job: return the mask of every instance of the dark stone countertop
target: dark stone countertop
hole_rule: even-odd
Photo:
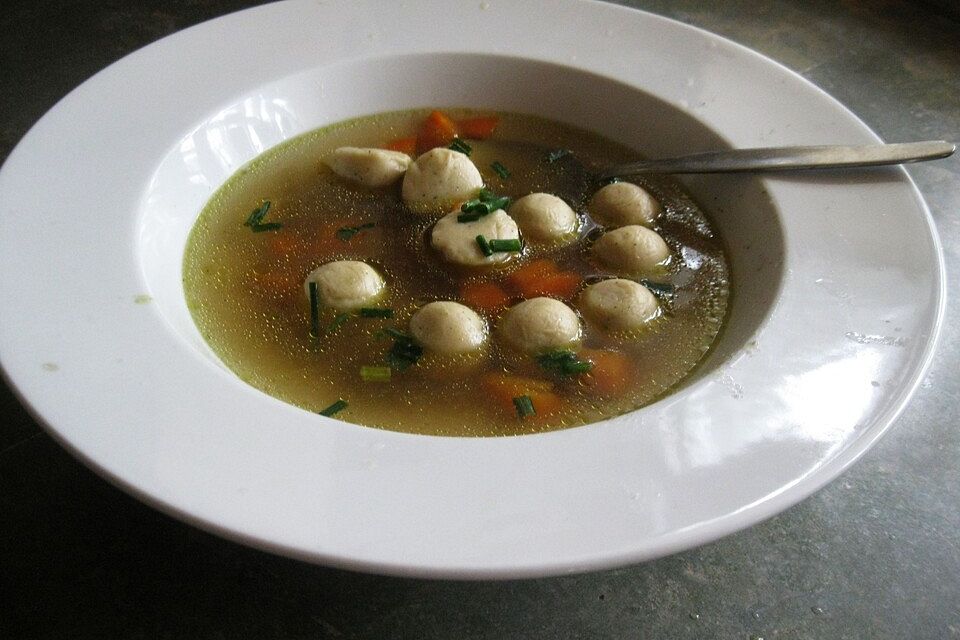
[[[0,391],[0,638],[672,638],[960,638],[960,375],[960,301],[950,299],[939,354],[916,396],[886,437],[847,473],[809,499],[769,521],[709,545],[646,564],[585,575],[501,583],[462,583],[376,577],[317,567],[255,551],[201,532],[148,508],[95,476],[42,433],[5,386]],[[709,4],[694,0],[636,0],[627,3],[717,32],[780,61],[839,98],[887,141],[960,137],[960,15],[953,0],[920,4],[897,0],[733,0]],[[145,0],[89,2],[63,0],[40,3],[9,1],[0,15],[0,161],[45,111],[89,76],[135,49],[187,26],[252,4],[236,0]],[[960,277],[960,158],[909,167],[937,222],[951,282]],[[29,224],[30,212],[4,202],[4,224]]]

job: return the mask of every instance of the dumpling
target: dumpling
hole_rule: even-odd
[[[364,262],[344,260],[326,263],[312,271],[308,276],[304,285],[309,297],[309,282],[317,282],[320,305],[343,311],[356,309],[374,302],[383,292],[385,285],[384,278],[375,270]]]
[[[408,168],[402,184],[402,198],[411,209],[419,213],[435,213],[447,210],[455,204],[476,197],[484,183],[479,171],[470,159],[462,153],[445,148],[437,147],[419,156]]]
[[[615,278],[606,280],[587,286],[579,297],[578,307],[587,319],[605,329],[616,331],[631,331],[639,328],[659,315],[659,305],[655,296],[644,286],[631,280]]]
[[[643,276],[660,271],[671,256],[669,248],[660,235],[648,228],[638,225],[629,225],[605,233],[593,244],[592,253],[596,259],[622,276]]]
[[[406,171],[412,160],[408,155],[400,152],[373,148],[338,147],[325,161],[335,173],[342,177],[369,187],[381,187],[391,184],[399,179]]]
[[[459,210],[455,210],[437,221],[431,232],[431,245],[438,250],[446,261],[462,266],[473,267],[493,266],[508,261],[516,254],[509,252],[497,252],[485,257],[476,240],[478,234],[487,239],[519,239],[519,232],[516,222],[502,210],[499,209],[471,222],[458,222]]]
[[[519,199],[510,206],[510,215],[517,223],[525,238],[535,242],[554,243],[564,239],[571,241],[575,240],[579,221],[577,215],[571,207],[559,197],[545,193],[533,193]]]
[[[562,302],[547,297],[538,297],[517,304],[505,312],[498,325],[498,332],[501,339],[516,351],[529,354],[536,354],[570,346],[578,342],[581,336],[581,326],[579,318],[573,310]]]
[[[639,225],[650,227],[662,211],[661,204],[645,190],[637,185],[627,182],[616,182],[603,187],[594,194],[588,205],[588,211],[596,222],[606,227],[620,227],[626,225]]]
[[[429,303],[420,308],[410,320],[410,332],[414,339],[427,351],[443,355],[450,355],[468,353],[480,349],[486,342],[488,333],[485,321],[471,309],[459,303],[450,301],[440,301]]]

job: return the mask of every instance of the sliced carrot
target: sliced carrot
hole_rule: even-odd
[[[401,152],[412,156],[416,154],[417,146],[417,137],[404,137],[402,138],[397,138],[387,143],[386,149]]]
[[[524,265],[506,277],[506,282],[511,288],[524,297],[535,297],[523,295],[525,291],[532,291],[538,281],[550,275],[558,273],[558,267],[554,261],[547,259],[541,259],[530,262]]]
[[[548,274],[542,279],[534,283],[528,291],[520,293],[526,298],[543,296],[566,300],[571,299],[580,287],[582,283],[582,279],[580,275],[571,271],[567,271],[554,274]]]
[[[474,283],[465,283],[461,288],[461,297],[466,305],[476,310],[487,312],[492,312],[507,306],[510,301],[510,296],[500,285],[490,282],[476,282]]]
[[[417,138],[417,153],[423,153],[433,148],[449,145],[458,134],[456,123],[448,116],[441,111],[436,110],[431,112],[420,128]]]
[[[615,351],[591,349],[584,349],[579,353],[580,357],[593,363],[593,367],[584,378],[585,383],[601,395],[616,395],[626,390],[633,373],[633,367],[629,358],[622,353]]]
[[[492,398],[497,406],[504,411],[515,414],[517,410],[512,399],[525,395],[530,398],[537,415],[548,415],[556,412],[562,407],[561,397],[552,391],[553,384],[548,381],[500,372],[484,374],[481,379],[482,387]]]
[[[486,117],[477,117],[460,120],[457,124],[461,135],[466,138],[482,140],[491,137],[499,123],[499,118],[495,116],[488,116]]]

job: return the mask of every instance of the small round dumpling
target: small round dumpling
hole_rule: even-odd
[[[485,344],[488,332],[486,324],[482,318],[471,309],[459,303],[450,301],[440,301],[426,304],[417,311],[410,320],[410,331],[414,339],[427,351],[443,355],[463,354],[478,350]]]
[[[479,234],[488,240],[495,239],[519,239],[519,232],[516,222],[501,209],[495,211],[471,222],[460,222],[457,218],[462,212],[458,209],[438,220],[431,232],[431,245],[438,250],[446,261],[458,265],[468,267],[478,267],[491,266],[509,261],[516,254],[509,252],[497,252],[485,257],[479,246],[476,239]]]
[[[580,320],[574,311],[564,303],[550,298],[538,297],[517,304],[505,312],[498,325],[498,331],[501,338],[516,351],[529,354],[536,354],[571,346],[580,340],[581,334]]]
[[[650,227],[662,211],[661,204],[645,190],[637,185],[626,182],[616,182],[603,187],[594,194],[588,205],[588,211],[596,222],[606,227],[620,227],[626,225],[641,225]]]
[[[402,188],[402,198],[410,208],[419,213],[434,213],[445,210],[457,203],[476,197],[483,184],[483,180],[479,171],[470,159],[462,153],[441,147],[432,149],[418,157],[409,167],[404,177]]]
[[[342,177],[369,187],[381,187],[391,184],[400,178],[406,171],[412,160],[408,155],[400,152],[373,148],[338,147],[325,161],[335,173]]]
[[[510,214],[518,224],[526,239],[537,242],[552,243],[566,238],[573,241],[578,227],[578,217],[571,207],[559,197],[545,193],[533,193],[518,199],[510,208]]]
[[[383,292],[385,283],[380,274],[366,263],[358,261],[333,261],[320,266],[309,274],[304,285],[309,297],[309,283],[312,281],[317,283],[320,305],[343,311],[356,309],[369,304],[377,299]]]
[[[587,319],[606,329],[614,331],[629,331],[638,329],[659,315],[659,306],[656,297],[644,286],[631,280],[615,278],[606,280],[587,286],[579,298],[578,307]]]
[[[629,276],[640,276],[658,272],[671,256],[669,248],[658,233],[640,225],[628,225],[603,234],[593,245],[592,252],[597,260],[615,271],[618,275]]]

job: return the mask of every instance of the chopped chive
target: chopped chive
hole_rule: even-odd
[[[482,235],[477,235],[475,239],[483,255],[488,257],[493,254],[493,250],[490,245],[486,238]]]
[[[328,326],[326,330],[327,335],[332,334],[339,330],[350,318],[350,314],[346,313],[337,314]]]
[[[641,279],[639,282],[657,296],[663,297],[664,296],[668,297],[673,295],[675,292],[675,286],[668,283],[660,283],[645,279]]]
[[[271,222],[269,223],[260,223],[251,225],[253,232],[261,232],[275,230],[281,228],[283,224],[276,222]]]
[[[577,374],[587,373],[593,369],[593,363],[589,361],[576,360],[578,361],[568,362],[563,365],[563,373],[570,375]]]
[[[522,245],[520,239],[492,239],[487,242],[491,252],[518,252],[522,250]]]
[[[562,375],[575,375],[589,372],[593,368],[593,363],[589,361],[579,359],[574,351],[570,350],[559,350],[543,354],[537,357],[537,363],[544,369],[551,372]]]
[[[394,344],[387,356],[388,361],[391,367],[399,371],[404,371],[418,361],[423,353],[423,348],[414,342],[409,340],[397,340]]]
[[[486,214],[477,212],[478,213],[462,213],[457,216],[457,221],[461,223],[473,222],[478,220]]]
[[[536,415],[536,412],[530,397],[526,395],[512,398],[518,417],[522,419],[528,416]]]
[[[471,146],[459,138],[454,138],[453,142],[448,146],[449,149],[463,154],[469,156],[472,150]]]
[[[308,284],[310,302],[311,326],[310,334],[315,337],[318,337],[320,332],[319,327],[320,305],[318,287],[317,283],[311,280]]]
[[[391,378],[391,371],[390,367],[384,366],[361,366],[360,371],[360,375],[363,380],[367,382],[388,382]]]
[[[337,238],[345,242],[350,240],[356,234],[363,230],[375,227],[377,223],[369,222],[353,227],[343,227],[334,232]]]
[[[458,217],[458,222],[472,222],[477,220],[481,217],[500,209],[506,210],[510,206],[511,199],[506,196],[498,196],[491,190],[486,187],[482,187],[478,193],[478,197],[461,204],[461,213]]]
[[[554,163],[561,159],[570,155],[572,155],[572,151],[565,149],[558,149],[549,152],[546,157],[547,163]]]
[[[383,329],[384,333],[398,340],[403,340],[412,341],[412,337],[398,330],[391,327],[386,327],[388,328]]]
[[[320,415],[328,417],[332,416],[347,407],[348,403],[342,399],[338,399],[337,401],[319,412]]]
[[[244,223],[245,226],[250,226],[252,227],[258,225],[265,216],[271,206],[271,202],[269,200],[264,202],[258,207],[254,208]]]
[[[364,307],[360,309],[360,316],[366,318],[393,318],[393,310],[388,308]]]
[[[502,179],[506,179],[510,177],[510,172],[498,159],[490,165],[492,170]]]

